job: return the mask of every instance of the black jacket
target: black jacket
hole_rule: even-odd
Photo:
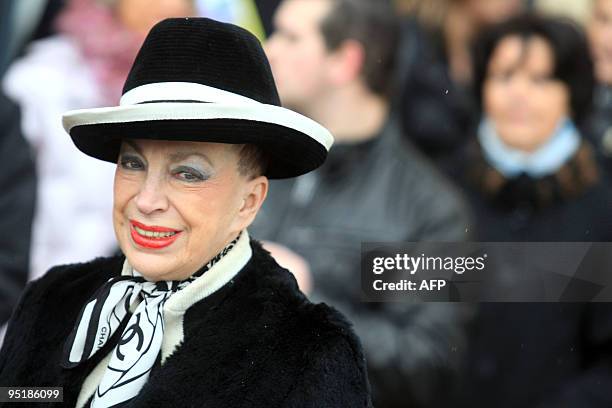
[[[289,272],[281,268],[256,242],[252,240],[253,257],[236,277],[218,291],[198,302],[186,311],[184,318],[184,342],[161,366],[156,366],[139,395],[125,407],[313,407],[370,407],[369,388],[361,346],[346,320],[337,312],[325,305],[310,303],[298,289],[295,280]],[[71,369],[61,368],[59,363],[64,342],[74,325],[80,310],[95,290],[111,277],[120,274],[123,257],[97,259],[90,263],[56,267],[39,280],[30,284],[13,315],[0,356],[0,386],[63,386],[65,406],[74,406],[83,382],[91,371],[116,343],[120,329],[98,353],[84,364]]]
[[[463,379],[462,394],[456,401],[456,406],[474,408],[486,407],[513,408],[606,408],[612,406],[612,303],[482,303],[470,334],[470,350]],[[477,142],[465,147],[454,173],[464,186],[478,219],[472,228],[478,241],[521,242],[549,242],[612,241],[612,193],[600,170],[588,144],[583,144],[575,156],[553,175],[537,179],[524,175],[515,179],[506,179],[487,164]]]
[[[400,53],[399,64],[399,81],[400,85],[395,107],[405,135],[423,152],[435,162],[443,165],[465,142],[478,122],[478,111],[469,84],[460,84],[452,79],[444,40],[444,33],[426,29],[414,17],[403,19],[403,46]]]
[[[250,230],[259,238],[281,243],[303,256],[309,264],[314,280],[313,299],[325,302],[337,308],[353,322],[366,352],[375,405],[383,407],[430,406],[434,400],[447,396],[446,392],[461,346],[463,330],[458,308],[447,304],[372,303],[362,301],[360,281],[360,254],[362,242],[438,240],[445,241],[465,240],[468,217],[461,197],[438,173],[402,136],[397,124],[391,119],[376,138],[356,144],[338,144],[332,148],[324,165],[315,171],[293,180],[272,181],[267,199]]]
[[[609,176],[612,177],[612,85],[600,85],[595,88],[593,109],[591,113],[584,124],[584,134],[593,144]]]
[[[463,187],[477,221],[471,228],[477,240],[506,242],[511,241],[572,242],[612,242],[612,189],[593,152],[591,145],[585,142],[571,159],[554,174],[538,179],[523,175],[513,179],[506,179],[486,162],[478,144],[474,142],[469,144],[455,157],[454,166],[449,166],[449,171]]]
[[[19,109],[15,104],[0,93],[0,232],[0,299],[0,324],[4,323],[9,319],[11,312],[27,282],[28,277],[32,221],[34,212],[36,189],[36,176],[34,163],[30,148],[21,133]]]

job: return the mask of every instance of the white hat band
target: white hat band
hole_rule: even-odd
[[[160,101],[195,101],[213,103],[242,105],[247,104],[261,104],[259,102],[247,97],[220,89],[197,83],[185,82],[161,82],[142,85],[132,89],[124,94],[119,101],[121,106]]]

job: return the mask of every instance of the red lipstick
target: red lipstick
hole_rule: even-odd
[[[150,249],[159,249],[164,248],[172,244],[180,235],[181,231],[173,229],[157,226],[149,226],[130,219],[130,231],[132,239],[137,245]]]

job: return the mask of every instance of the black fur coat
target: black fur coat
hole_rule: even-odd
[[[251,241],[253,256],[244,268],[229,282],[218,291],[198,302],[186,311],[184,318],[184,341],[162,366],[156,365],[143,389],[125,407],[269,407],[371,407],[369,387],[361,345],[344,317],[326,305],[310,303],[298,289],[294,277],[278,265],[257,242]],[[0,386],[63,386],[64,406],[74,407],[83,382],[89,373],[114,346],[121,331],[117,331],[108,343],[88,361],[72,369],[60,368],[62,349],[82,307],[93,293],[108,279],[121,273],[123,257],[99,259],[88,263],[56,267],[39,280],[29,284],[12,316],[0,356]]]

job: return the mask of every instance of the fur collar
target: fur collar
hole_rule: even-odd
[[[470,147],[469,163],[465,176],[469,185],[474,188],[484,196],[495,206],[507,209],[513,209],[522,205],[529,205],[535,208],[543,209],[559,203],[576,199],[598,183],[600,179],[600,173],[592,147],[584,140],[574,155],[552,175],[536,178],[523,174],[515,178],[506,178],[485,160],[481,149],[475,144]]]
[[[370,407],[369,388],[362,349],[348,322],[337,312],[326,305],[310,303],[299,290],[293,276],[283,268],[255,241],[251,241],[252,257],[242,270],[224,286],[187,309],[184,318],[184,341],[166,360],[163,365],[156,365],[140,394],[125,406],[130,408],[160,406],[254,407],[293,406],[306,400],[313,406],[335,406]],[[103,258],[87,263],[54,268],[26,290],[20,305],[16,310],[0,356],[0,382],[6,386],[30,385],[63,387],[65,405],[74,406],[85,378],[116,343],[117,338],[112,338],[92,359],[72,369],[64,369],[59,366],[63,344],[78,317],[81,307],[105,280],[120,273],[124,258]]]

